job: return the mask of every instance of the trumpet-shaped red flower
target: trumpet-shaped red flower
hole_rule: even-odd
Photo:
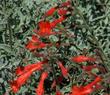
[[[14,93],[17,93],[22,85],[25,84],[25,83],[30,76],[31,76],[32,72],[33,71],[28,71],[30,72],[26,72],[26,73],[22,75],[18,78],[15,80],[11,82],[10,83],[12,90]]]
[[[44,43],[39,40],[38,37],[37,37],[34,35],[32,35],[32,40],[30,40],[26,46],[27,49],[32,50],[39,49],[43,48],[47,46],[48,45]]]
[[[69,1],[65,2],[64,1],[61,5],[54,7],[50,8],[45,14],[45,16],[52,16],[56,10],[60,7],[63,8],[61,7],[66,7],[70,5],[72,3]],[[65,13],[63,9],[63,15]],[[62,12],[59,13],[62,14]]]
[[[21,75],[29,71],[30,71],[30,70],[35,68],[37,70],[41,70],[42,69],[42,65],[46,63],[47,63],[47,61],[43,61],[41,62],[37,62],[33,64],[30,64],[26,66],[21,66],[16,68],[15,73],[16,71],[16,75]]]
[[[101,83],[102,78],[101,77],[97,77],[94,81],[89,84],[85,86],[79,86],[81,87],[77,86],[73,86],[72,91],[72,95],[88,95],[92,93],[95,89],[97,86],[100,81]]]
[[[39,65],[31,69],[25,73],[24,73],[15,80],[10,82],[11,87],[13,92],[16,93],[18,92],[21,86],[25,84],[28,79],[34,71],[39,69],[43,66],[41,65]]]
[[[54,7],[53,7],[48,10],[45,14],[45,16],[52,16],[56,10],[57,10],[58,6]]]
[[[95,61],[95,58],[90,57],[82,55],[78,55],[80,56],[76,56],[70,59],[73,61],[79,63],[89,61]]]
[[[61,16],[61,17],[51,22],[47,21],[41,21],[38,23],[39,29],[38,31],[35,30],[36,33],[41,37],[43,37],[57,34],[57,33],[52,31],[53,28],[59,23],[66,19],[66,17],[65,16]],[[61,33],[60,32],[60,34],[61,34]]]
[[[40,81],[36,90],[36,94],[39,95],[43,95],[44,93],[44,80],[47,78],[48,74],[47,72],[43,72],[41,76]]]
[[[60,61],[58,62],[57,63],[61,70],[63,76],[66,77],[68,73],[67,67],[66,69]]]
[[[55,34],[56,33],[52,32],[52,30],[51,23],[48,21],[41,21],[38,23],[39,29],[39,30],[40,31],[36,32],[39,36],[43,37],[48,36]]]

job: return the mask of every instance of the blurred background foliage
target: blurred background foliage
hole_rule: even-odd
[[[37,28],[37,24],[40,20],[42,16],[45,12],[46,11],[52,7],[62,2],[67,1],[65,0],[0,0],[0,95],[3,95],[3,93],[8,92],[9,86],[8,81],[14,78],[14,69],[19,65],[30,62],[31,63],[35,62],[39,60],[39,57],[38,59],[31,53],[27,50],[25,48],[26,43],[33,33],[33,29]],[[64,42],[73,41],[78,44],[76,46],[72,46],[64,48],[62,47],[60,52],[63,55],[64,52],[62,50],[66,51],[69,53],[66,55],[70,56],[73,55],[77,55],[83,52],[84,52],[84,48],[91,54],[95,53],[94,49],[99,49],[100,46],[101,50],[105,53],[107,60],[106,62],[109,69],[110,67],[110,16],[110,0],[71,0],[73,4],[73,8],[74,8],[73,14],[69,19],[65,21],[61,27],[67,26],[68,30],[69,31],[74,33],[76,37],[72,39],[70,39],[64,38]],[[36,85],[38,80],[37,79],[39,76],[39,74],[34,74],[29,82],[29,83],[22,87],[22,88],[18,94],[19,95],[27,95],[32,94],[30,95],[35,95],[34,88]],[[67,89],[62,88],[62,91],[68,91],[70,86],[66,85]],[[98,40],[91,39],[90,35],[94,36]],[[78,10],[80,11],[79,15],[77,15]],[[100,91],[98,95],[102,95],[104,94],[99,94],[101,93]],[[62,56],[62,59],[64,57],[66,56]],[[52,37],[51,40],[53,40]]]

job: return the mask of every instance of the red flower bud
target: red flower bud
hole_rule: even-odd
[[[57,7],[54,7],[50,9],[45,13],[45,16],[52,16],[57,9]]]
[[[43,72],[41,76],[40,81],[36,90],[36,94],[39,95],[43,95],[44,93],[44,80],[47,78],[48,74],[47,72]]]
[[[95,60],[95,58],[90,57],[82,55],[78,55],[80,56],[76,56],[70,59],[74,62],[81,63],[81,62],[92,61],[94,62]]]
[[[68,73],[67,67],[66,69],[60,61],[58,62],[57,63],[61,70],[63,76],[66,77]]]

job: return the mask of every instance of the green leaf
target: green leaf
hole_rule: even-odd
[[[58,37],[57,37],[53,35],[52,35],[50,36],[49,37],[50,41],[53,43],[58,41],[59,40]]]
[[[99,72],[99,69],[98,68],[94,68],[93,70],[92,68],[92,73],[96,73],[95,74]]]
[[[9,45],[4,44],[0,44],[0,49],[2,49],[7,52],[10,53],[11,51],[11,49]]]

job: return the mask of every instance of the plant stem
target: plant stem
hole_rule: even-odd
[[[12,50],[12,31],[10,26],[8,22],[9,35],[9,41],[10,47]]]

